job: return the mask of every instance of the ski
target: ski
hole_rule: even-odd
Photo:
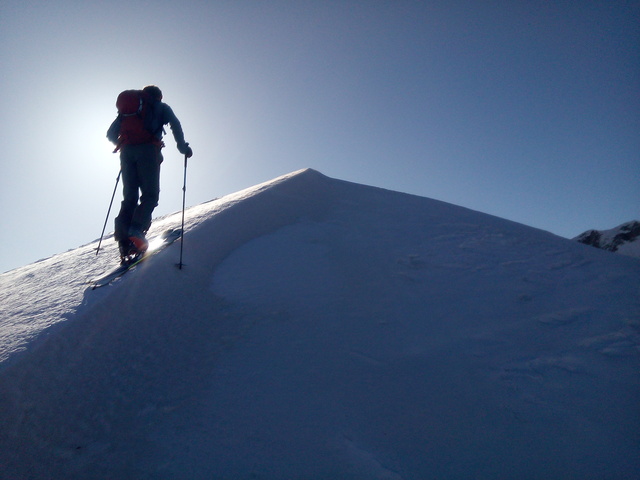
[[[145,261],[170,245],[180,238],[182,229],[178,229],[168,230],[164,232],[158,237],[149,242],[149,246],[146,252],[122,264],[118,267],[100,277],[89,282],[94,289],[107,285],[119,278],[139,264]]]

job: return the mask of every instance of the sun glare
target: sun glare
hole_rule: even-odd
[[[157,249],[163,244],[164,240],[164,239],[159,237],[150,241],[149,244],[147,251],[151,252]]]

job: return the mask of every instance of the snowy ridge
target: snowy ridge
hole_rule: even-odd
[[[184,270],[175,269],[179,247],[176,243],[111,286],[92,292],[83,282],[107,269],[117,255],[111,240],[97,258],[91,244],[0,276],[0,478],[238,479],[325,478],[366,479],[632,478],[640,468],[639,368],[640,364],[640,261],[607,254],[536,229],[441,202],[327,178],[314,170],[303,170],[187,210]],[[151,236],[178,224],[178,214],[155,220]]]
[[[593,246],[601,249],[613,252],[617,252],[624,255],[640,258],[640,221],[632,221],[623,224],[613,229],[603,231],[593,230],[589,230],[574,238],[578,242]]]

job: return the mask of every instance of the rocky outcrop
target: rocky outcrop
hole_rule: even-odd
[[[574,238],[576,241],[612,252],[616,252],[631,256],[640,257],[640,221],[632,221],[623,224],[613,229],[601,231],[597,230],[589,230]]]

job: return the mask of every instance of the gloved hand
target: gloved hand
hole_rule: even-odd
[[[192,157],[193,153],[192,149],[189,147],[189,143],[184,142],[186,143],[182,144],[178,144],[178,150],[188,158]]]

